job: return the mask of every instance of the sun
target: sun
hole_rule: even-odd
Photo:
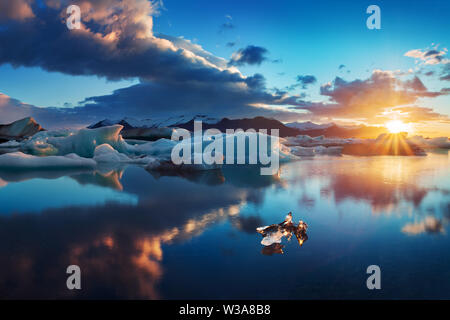
[[[386,123],[385,126],[389,131],[390,133],[394,133],[394,134],[402,132],[409,132],[411,128],[410,129],[410,124],[406,124],[403,122],[399,120],[393,120]]]

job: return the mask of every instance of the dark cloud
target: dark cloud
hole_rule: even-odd
[[[257,46],[250,45],[245,48],[240,49],[232,55],[229,65],[241,66],[246,64],[251,65],[259,65],[266,60],[267,60],[266,55],[269,51],[265,48]]]
[[[296,79],[298,83],[302,86],[303,90],[304,88],[305,90],[308,85],[316,83],[317,81],[316,77],[312,75],[298,75]]]
[[[427,89],[421,80],[416,76],[411,80],[409,80],[405,81],[405,87],[413,90],[423,92],[427,90]]]
[[[283,109],[271,110],[267,107],[259,107],[265,104],[279,104],[283,97],[274,96],[265,91],[264,78],[260,75],[245,77],[234,67],[229,66],[227,61],[208,52],[199,45],[183,38],[153,33],[153,16],[158,12],[154,4],[146,0],[130,0],[126,2],[115,0],[87,1],[52,1],[52,6],[43,7],[31,0],[24,2],[32,12],[32,18],[18,19],[16,14],[8,14],[13,18],[1,19],[0,38],[0,64],[9,63],[15,66],[40,67],[48,71],[56,71],[73,75],[95,75],[112,80],[140,78],[141,84],[119,90],[109,96],[87,98],[80,106],[61,110],[36,108],[8,98],[9,109],[16,111],[9,113],[9,117],[18,112],[11,106],[18,105],[25,107],[19,113],[27,112],[51,126],[56,126],[71,123],[90,122],[94,119],[123,115],[152,117],[156,115],[172,115],[177,112],[197,114],[206,112],[219,116],[236,116],[258,114],[274,115],[283,113]],[[82,30],[68,30],[65,24],[65,9],[67,4],[78,4],[82,12]],[[236,60],[236,65],[261,63],[267,50],[259,47],[250,46],[242,50],[242,56]],[[285,110],[291,117],[295,112]],[[4,114],[7,108],[2,108],[0,114]],[[5,6],[13,6],[10,1]]]

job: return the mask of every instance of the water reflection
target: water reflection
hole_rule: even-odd
[[[360,288],[357,271],[367,264],[388,262],[399,267],[390,271],[400,282],[409,273],[424,280],[415,283],[423,297],[433,296],[426,288],[431,283],[440,298],[450,291],[450,283],[429,276],[449,268],[449,240],[444,236],[450,216],[448,156],[444,155],[431,155],[427,157],[325,158],[301,161],[283,166],[280,175],[268,177],[243,167],[193,173],[148,172],[135,166],[102,169],[94,171],[0,172],[1,211],[0,220],[0,296],[4,298],[135,298],[144,299],[177,298],[307,298],[314,287],[317,297],[334,297],[334,288]],[[279,231],[283,236],[296,235],[298,242],[269,243],[261,249],[254,229],[278,220],[280,212],[294,211],[297,218],[309,222],[308,234],[315,240],[298,250],[307,238],[306,232],[297,232],[298,227],[284,221],[271,231],[272,239]],[[82,269],[82,291],[70,291],[65,288],[66,266],[77,263]],[[404,297],[413,293],[404,282],[396,283],[396,291],[385,291],[386,297]],[[353,289],[340,297],[364,297],[366,292]],[[422,262],[430,260],[429,253],[440,259],[440,263],[429,267]],[[414,242],[417,237],[438,236],[435,241]],[[284,276],[272,270],[284,270],[283,274],[293,275],[296,281],[284,281]],[[414,255],[407,255],[413,247]],[[260,278],[268,279],[262,285]]]

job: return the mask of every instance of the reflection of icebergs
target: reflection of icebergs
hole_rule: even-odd
[[[209,185],[219,185],[225,182],[225,178],[221,170],[209,170],[197,171],[175,170],[164,170],[160,168],[156,170],[147,170],[154,178],[159,179],[162,177],[180,177],[192,182]]]
[[[292,213],[290,212],[286,217],[284,221],[278,224],[274,224],[269,226],[260,227],[255,230],[263,236],[261,244],[267,247],[270,246],[273,248],[265,250],[272,253],[272,249],[277,248],[276,253],[283,253],[280,246],[273,246],[282,243],[283,237],[286,237],[289,241],[294,234],[297,239],[301,247],[308,238],[306,232],[308,227],[306,223],[300,220],[296,226],[292,221]]]
[[[96,206],[108,203],[136,205],[138,201],[138,197],[132,194],[94,185],[82,185],[69,177],[63,177],[53,180],[36,179],[24,181],[19,183],[12,183],[8,184],[1,189],[0,196],[0,203],[2,204],[0,210],[0,215],[16,213],[22,213],[29,212],[38,213],[50,208],[59,208],[69,206]]]
[[[264,255],[268,255],[270,256],[274,254],[281,254],[285,253],[283,251],[284,245],[282,245],[278,243],[275,243],[264,247],[261,251],[262,254]]]
[[[116,190],[123,190],[123,187],[120,181],[123,171],[121,170],[113,170],[105,172],[95,170],[97,171],[86,172],[78,174],[72,175],[69,177],[75,180],[82,185],[89,185],[87,184],[110,188]]]

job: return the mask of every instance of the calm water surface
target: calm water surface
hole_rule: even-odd
[[[94,171],[0,172],[0,298],[174,299],[219,298],[315,299],[322,298],[450,298],[450,166],[448,151],[421,157],[365,157],[316,158],[284,165],[277,177],[260,176],[257,168],[233,167],[196,174],[170,175],[151,173],[139,167],[105,168]],[[260,235],[255,232],[256,227],[281,222],[290,210],[296,223],[300,218],[309,224],[308,239],[301,247],[295,238],[283,241],[284,247],[278,252],[263,249]],[[66,287],[66,267],[72,264],[80,265],[82,272],[82,291],[69,291]],[[373,264],[379,265],[382,273],[382,290],[370,291],[366,288],[366,267]]]

